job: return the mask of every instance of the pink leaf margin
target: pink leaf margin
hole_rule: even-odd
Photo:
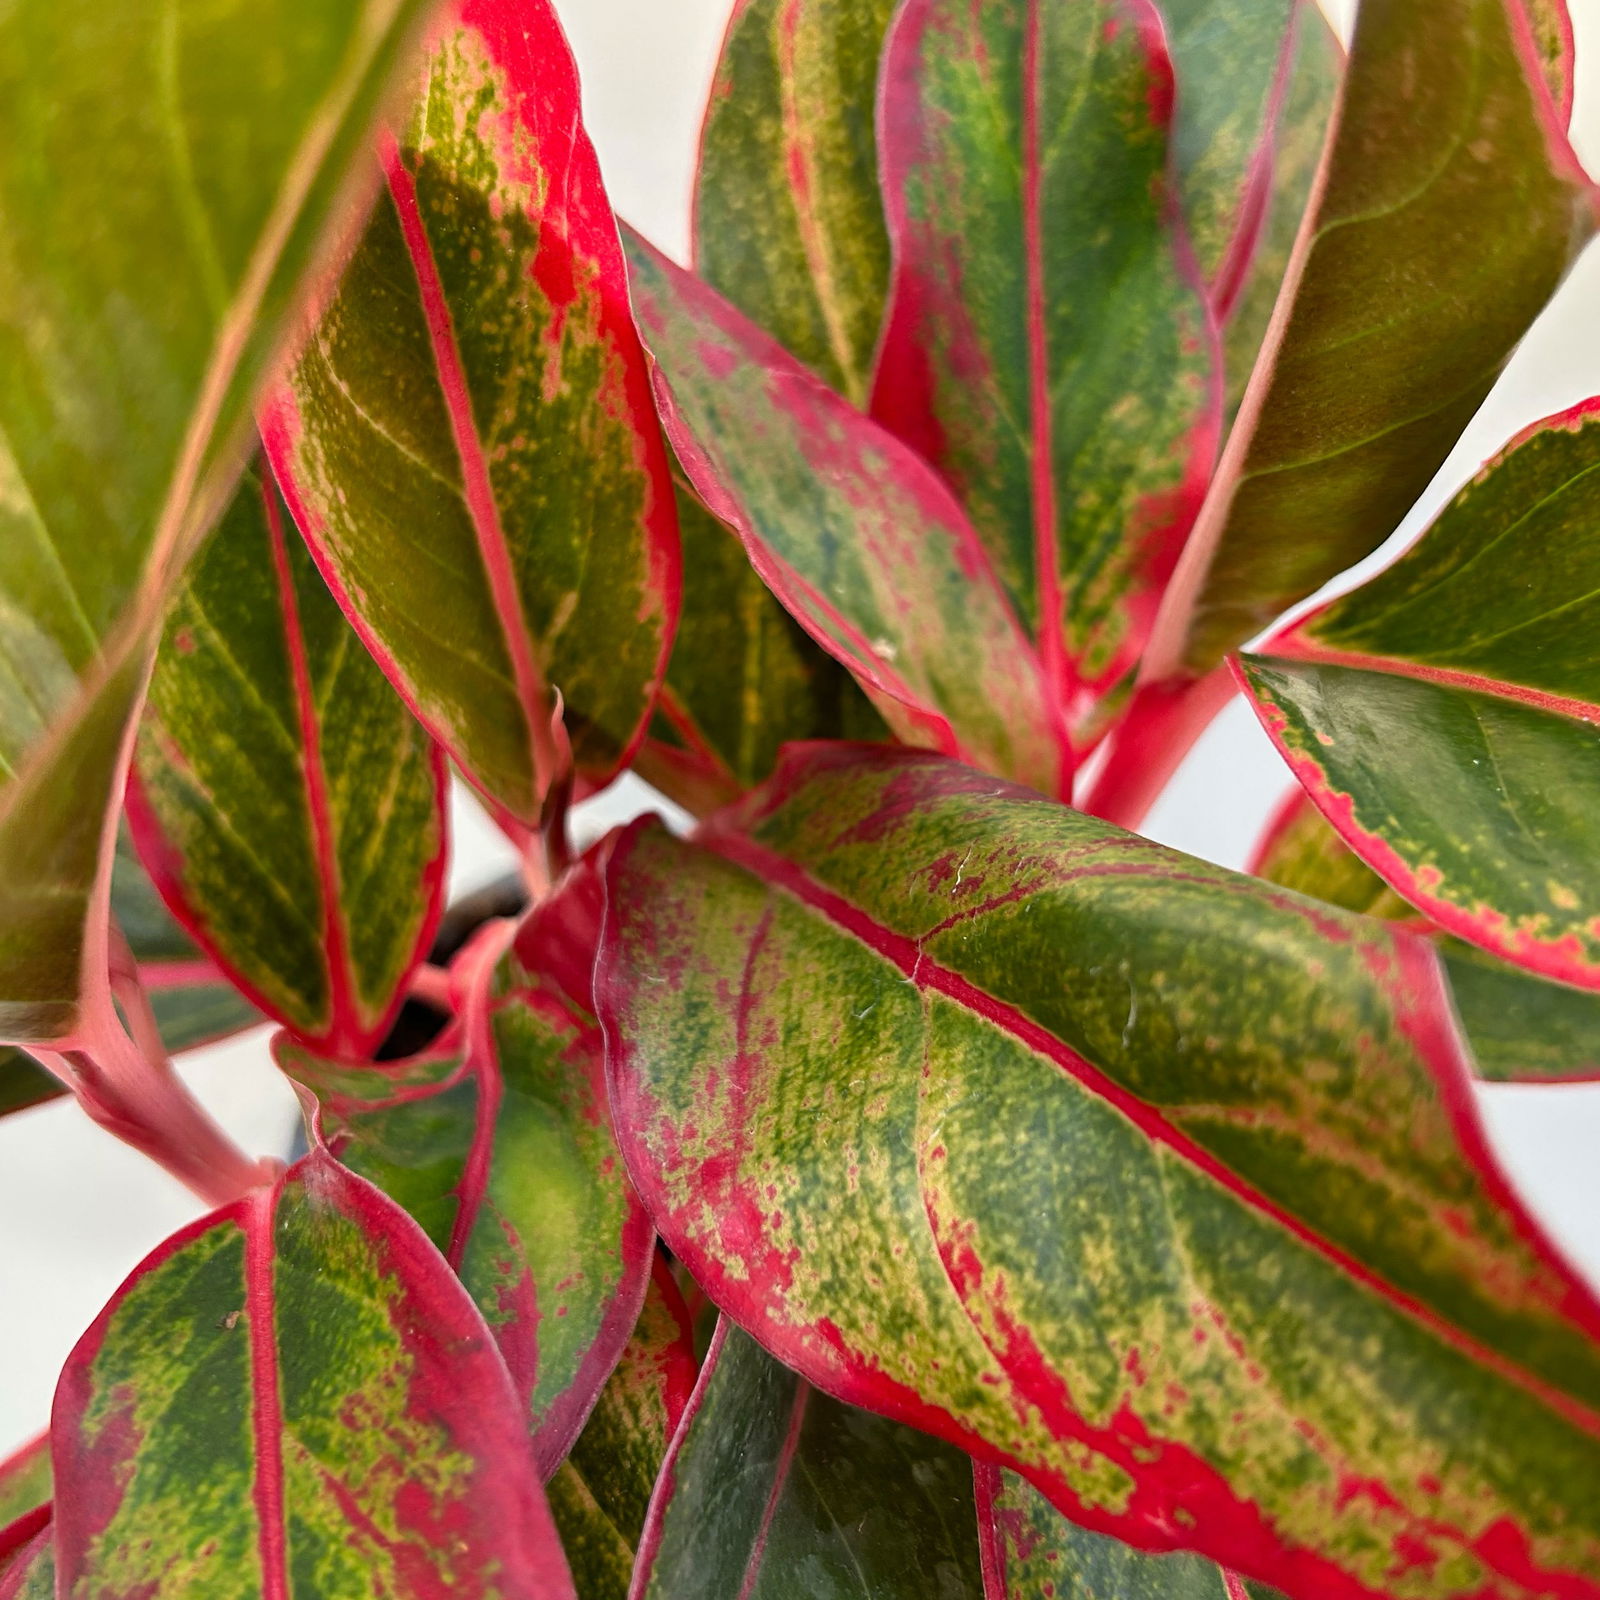
[[[94,1365],[123,1301],[135,1287],[213,1229],[231,1225],[245,1235],[246,1315],[252,1346],[252,1422],[257,1472],[254,1495],[264,1600],[290,1600],[280,1389],[275,1321],[274,1240],[277,1207],[291,1185],[313,1202],[356,1224],[374,1247],[382,1277],[408,1305],[412,1399],[459,1444],[465,1440],[480,1462],[472,1508],[479,1525],[470,1537],[492,1541],[503,1600],[576,1600],[563,1553],[532,1462],[521,1409],[481,1314],[442,1259],[405,1211],[321,1151],[313,1151],[268,1188],[258,1189],[181,1229],[144,1259],[114,1295],[69,1356],[57,1389],[51,1427],[52,1455],[58,1493],[55,1538],[62,1593],[92,1580],[92,1548],[115,1514],[122,1486],[141,1445],[129,1415],[90,1444],[84,1428],[96,1397]],[[486,1592],[474,1585],[435,1583],[419,1572],[412,1600],[468,1600]]]
[[[545,199],[546,213],[529,217],[540,229],[540,289],[550,295],[574,292],[568,262],[578,236],[597,273],[591,288],[601,298],[601,331],[624,356],[624,403],[632,422],[650,492],[643,530],[649,588],[663,617],[662,639],[641,716],[613,763],[577,773],[579,796],[597,792],[630,766],[643,742],[665,677],[682,600],[682,563],[670,465],[654,405],[650,375],[632,315],[625,260],[593,146],[583,126],[577,65],[550,0],[462,0],[436,22],[435,40],[457,27],[476,31],[512,94],[516,126],[504,129],[507,169]],[[534,753],[546,740],[546,722],[560,712],[528,647],[520,596],[515,592],[497,508],[488,489],[482,442],[477,435],[447,305],[443,301],[418,216],[407,234],[433,339],[441,384],[463,462],[468,500],[497,611],[504,620],[520,693],[540,702],[524,706]],[[540,817],[509,812],[483,785],[455,747],[451,730],[426,712],[406,670],[365,620],[330,556],[323,520],[297,479],[296,456],[304,425],[291,389],[284,383],[266,397],[258,415],[263,443],[285,501],[332,595],[417,720],[449,751],[501,826],[521,848]],[[398,160],[385,161],[386,183],[405,221],[404,175]],[[559,262],[551,253],[558,240],[566,249]],[[525,149],[518,130],[534,134]]]
[[[963,574],[989,602],[1005,648],[996,652],[995,664],[1014,676],[1019,710],[1037,719],[1040,742],[1054,742],[1057,793],[1069,789],[1074,755],[1055,714],[1039,715],[1048,702],[1037,654],[1022,629],[972,523],[938,473],[896,436],[844,400],[709,286],[634,233],[629,242],[652,262],[700,317],[726,334],[779,392],[775,399],[802,420],[824,418],[858,446],[889,462],[899,487],[917,504],[927,524],[941,527],[949,533]],[[650,357],[657,405],[665,432],[700,498],[740,539],[757,574],[810,637],[851,672],[904,737],[958,758],[975,758],[971,740],[963,739],[946,715],[876,651],[862,630],[770,547],[723,483],[720,470],[684,419],[668,374]],[[664,314],[636,280],[633,300],[646,341]]]
[[[188,894],[186,862],[159,820],[134,762],[129,771],[124,803],[130,833],[136,852],[171,915],[214,964],[218,975],[267,1016],[291,1030],[310,1047],[346,1059],[367,1059],[386,1037],[404,1002],[410,977],[427,956],[443,913],[450,845],[448,818],[449,773],[442,749],[430,737],[427,753],[440,846],[425,865],[416,889],[424,911],[413,944],[389,997],[374,1015],[362,1017],[341,900],[334,821],[321,749],[321,732],[289,564],[280,509],[272,484],[264,479],[261,486],[270,540],[303,755],[301,766],[317,872],[323,896],[322,949],[329,978],[330,1014],[327,1028],[303,1035],[243,968],[231,961],[203,912]]]
[[[1135,668],[1207,492],[1222,434],[1223,390],[1219,291],[1206,284],[1186,231],[1170,159],[1162,203],[1178,278],[1194,292],[1210,360],[1205,403],[1189,434],[1180,483],[1145,503],[1135,521],[1142,569],[1138,590],[1129,596],[1130,637],[1111,662],[1090,680],[1066,656],[1060,628],[1044,619],[1060,618],[1064,598],[1059,574],[1055,474],[1051,463],[1048,353],[1044,328],[1040,174],[1034,94],[1028,93],[1024,109],[1023,175],[1036,573],[1041,624],[1033,645],[1063,737],[1070,720],[1087,716],[1095,703]],[[951,320],[927,303],[926,289],[911,266],[911,242],[918,231],[906,204],[905,181],[917,142],[921,52],[939,0],[906,0],[890,26],[880,80],[877,120],[892,263],[889,300],[874,368],[871,414],[937,469],[945,453],[943,434],[928,402],[933,386],[920,330],[927,322]],[[1117,0],[1149,63],[1151,120],[1170,133],[1177,91],[1163,23],[1153,0]],[[1227,267],[1242,272],[1255,247],[1271,177],[1270,145],[1257,155],[1250,182],[1262,192],[1246,201],[1256,214],[1242,217]],[[1026,0],[1025,84],[1035,90],[1038,13],[1042,0]]]
[[[775,1309],[773,1288],[786,1282],[792,1263],[774,1255],[764,1275],[733,1277],[700,1247],[688,1222],[673,1212],[647,1137],[656,1110],[633,1069],[618,1020],[629,993],[612,950],[616,922],[610,908],[624,892],[629,851],[656,820],[643,818],[614,834],[608,844],[606,922],[596,974],[599,1014],[605,1030],[613,1112],[631,1175],[665,1242],[685,1263],[713,1302],[777,1358],[827,1394],[938,1436],[983,1462],[1015,1469],[1078,1524],[1150,1551],[1188,1547],[1280,1586],[1337,1600],[1379,1600],[1330,1560],[1286,1543],[1256,1506],[1239,1498],[1217,1469],[1182,1444],[1151,1437],[1140,1419],[1124,1409],[1101,1429],[1083,1422],[1023,1328],[1018,1328],[1012,1377],[1060,1438],[1092,1447],[1120,1461],[1139,1486],[1120,1517],[1083,1504],[1065,1478],[1001,1453],[949,1413],[882,1371],[870,1353],[852,1348],[832,1323],[794,1324]],[[1129,1095],[1020,1013],[956,977],[947,984],[913,943],[883,929],[792,864],[730,830],[783,803],[827,766],[870,760],[891,764],[928,759],[924,752],[843,745],[790,745],[772,779],[733,814],[727,828],[701,829],[699,844],[781,889],[951,997],[991,1016],[1206,1170],[1221,1185],[1446,1343],[1522,1387],[1578,1427],[1600,1438],[1600,1415],[1451,1326],[1265,1197],[1166,1123],[1160,1113]],[[1394,981],[1397,1009],[1435,1083],[1466,1163],[1560,1288],[1559,1313],[1600,1340],[1600,1299],[1515,1192],[1488,1139],[1438,957],[1426,940],[1397,927]],[[1532,1581],[1549,1581],[1565,1600],[1596,1600],[1600,1585],[1568,1574],[1534,1574],[1526,1550],[1493,1544],[1476,1549],[1487,1566]],[[1179,1498],[1200,1531],[1178,1538],[1162,1507]],[[960,774],[992,795],[995,780]]]

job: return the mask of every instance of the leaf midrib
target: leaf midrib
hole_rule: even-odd
[[[1264,1194],[1170,1122],[1163,1110],[1136,1096],[1012,1004],[995,997],[925,953],[922,942],[891,930],[795,863],[744,835],[722,832],[701,837],[700,843],[718,856],[792,898],[893,965],[922,993],[938,993],[1050,1062],[1133,1124],[1149,1141],[1162,1146],[1236,1200],[1261,1215],[1431,1335],[1527,1393],[1592,1436],[1600,1437],[1600,1411],[1549,1379],[1532,1372],[1395,1285]]]

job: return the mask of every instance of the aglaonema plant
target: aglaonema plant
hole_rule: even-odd
[[[1309,610],[1300,604],[1395,531],[1600,221],[1600,200],[1567,141],[1576,67],[1562,0],[1363,0],[1348,53],[1309,0],[739,0],[702,133],[692,268],[616,223],[581,119],[577,74],[549,0],[226,0],[208,7],[14,0],[0,18],[0,1115],[61,1094],[186,1183],[209,1209],[137,1267],[65,1360],[47,1433],[0,1465],[0,1600],[425,1600],[1600,1600],[1600,1302],[1511,1189],[1477,1120],[1474,1078],[1570,1082],[1600,1075],[1600,681],[1592,664],[1600,430],[1591,401],[1519,434],[1373,579]],[[1244,875],[1179,854],[1132,832],[1219,707],[1243,691],[1298,779]],[[189,1095],[172,1054],[263,1021],[305,1112],[306,1155],[239,1151]],[[445,905],[451,771],[477,792],[521,862],[516,884]],[[647,817],[577,851],[570,810],[632,768],[694,816],[688,832]]]

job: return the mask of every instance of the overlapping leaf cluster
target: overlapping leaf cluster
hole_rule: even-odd
[[[202,7],[17,0],[0,18],[0,1115],[65,1091],[213,1207],[140,1265],[69,1356],[45,1437],[0,1465],[0,1598],[473,1596],[549,1600],[1600,1600],[1600,1302],[1522,1206],[1486,1146],[1471,1080],[1592,1078],[1600,1013],[1599,691],[1590,652],[1600,436],[1590,401],[1515,438],[1378,578],[1305,614],[1284,614],[1392,534],[1597,225],[1596,194],[1569,147],[1573,41],[1561,0],[1364,0],[1348,57],[1308,0],[739,0],[703,130],[692,269],[615,222],[551,0],[228,0]],[[1300,782],[1241,875],[1128,832],[1236,684],[1250,696]],[[290,1168],[239,1153],[187,1095],[169,1053],[268,1018],[310,1150]],[[451,769],[476,790],[522,861],[518,884],[445,907]],[[568,811],[632,766],[700,819],[688,838],[641,820],[575,856]]]

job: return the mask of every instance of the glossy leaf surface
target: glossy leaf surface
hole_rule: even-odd
[[[270,482],[251,473],[184,581],[168,617],[136,748],[128,814],[144,860],[174,913],[244,992],[310,1044],[352,1059],[367,1056],[382,1040],[438,922],[444,886],[447,778],[443,757],[411,717],[328,594]]]
[[[1204,289],[1175,227],[1175,203],[1167,192],[1173,83],[1156,12],[1140,0],[1002,0],[976,8],[960,0],[911,0],[897,15],[883,66],[883,171],[895,264],[891,304],[873,392],[873,413],[941,470],[961,499],[1041,659],[1048,690],[1073,733],[1084,732],[1100,701],[1133,667],[1202,495],[1218,442],[1221,367]]]
[[[593,151],[580,122],[576,71],[548,0],[465,0],[431,53],[414,116],[385,153],[386,189],[331,305],[267,418],[268,450],[291,507],[341,605],[419,716],[496,808],[524,826],[534,825],[563,756],[549,726],[560,694],[579,775],[597,785],[613,776],[641,733],[665,660],[677,604],[678,550],[669,471],[629,310],[624,267]]]
[[[51,1473],[48,1438],[42,1435],[0,1463],[0,1528],[7,1528],[25,1514],[44,1504],[51,1498]]]
[[[58,1497],[56,1543],[61,1597],[270,1596],[520,1597],[559,1600],[573,1593],[538,1482],[515,1397],[484,1322],[437,1254],[401,1210],[325,1155],[312,1154],[273,1189],[256,1191],[174,1235],[139,1267],[71,1354],[58,1392],[52,1432]]]
[[[1375,0],[1361,8],[1333,136],[1268,344],[1160,619],[1145,676],[1202,673],[1288,606],[1372,550],[1395,528],[1456,441],[1516,344],[1595,227],[1594,201],[1547,93],[1521,0]]]
[[[664,425],[693,486],[711,510],[736,529],[757,572],[811,636],[851,670],[900,738],[946,750],[1054,792],[1063,785],[1070,760],[1043,692],[1039,668],[967,518],[931,469],[890,435],[844,402],[710,288],[631,235],[628,257],[641,332],[655,360]]]
[[[1245,668],[1258,710],[1305,787],[1355,852],[1398,892],[1449,931],[1501,957],[1562,982],[1600,989],[1600,872],[1596,868],[1591,819],[1600,797],[1600,676],[1591,644],[1600,588],[1600,412],[1589,404],[1534,426],[1460,491],[1416,545],[1379,576],[1273,637]]]
[[[642,1600],[889,1600],[934,1595],[951,1600],[979,1600],[982,1595],[969,1462],[960,1452],[930,1436],[835,1401],[774,1361],[757,1343],[724,1319],[714,1337],[686,1416],[656,1488],[633,1594]]]
[[[1253,1578],[1334,1600],[1384,1593],[1398,1563],[1409,1598],[1600,1594],[1600,1551],[1590,1510],[1600,1478],[1600,1309],[1523,1212],[1488,1155],[1434,953],[1419,939],[1212,867],[937,758],[913,752],[814,746],[791,753],[774,782],[695,846],[637,825],[614,846],[600,975],[615,1112],[634,1176],[667,1243],[725,1310],[814,1383],[1015,1466],[1076,1521],[1148,1548],[1191,1548]]]
[[[1294,11],[1286,80],[1276,89],[1281,99],[1271,130],[1270,179],[1266,186],[1265,209],[1243,277],[1236,288],[1222,333],[1225,386],[1224,418],[1232,425],[1265,339],[1315,181],[1344,70],[1344,50],[1318,5],[1301,0]]]
[[[567,1452],[634,1328],[649,1272],[653,1233],[623,1169],[607,1113],[601,1041],[593,1016],[555,974],[559,951],[546,960],[547,943],[566,936],[550,924],[563,908],[549,901],[524,929],[521,941],[464,1001],[467,1025],[433,1052],[403,1062],[342,1068],[279,1040],[279,1064],[318,1098],[321,1136],[338,1159],[406,1208],[459,1273],[495,1333],[530,1422],[540,1474],[547,1477]]]
[[[1303,0],[1163,0],[1159,7],[1176,84],[1172,145],[1176,185],[1189,242],[1220,314],[1227,314],[1246,275],[1273,181],[1273,145],[1284,106],[1283,80],[1286,54],[1292,59]]]
[[[656,1257],[639,1321],[573,1448],[547,1485],[550,1504],[582,1600],[626,1600],[654,1485],[694,1386],[697,1371],[690,1315],[663,1257]]]
[[[729,25],[704,126],[695,200],[695,265],[707,281],[827,383],[858,406],[866,402],[888,284],[889,246],[879,189],[874,116],[880,56],[893,0],[741,0]]]
[[[1538,978],[1457,939],[1442,936],[1438,944],[1461,1021],[1472,1047],[1473,1063],[1481,1078],[1511,1081],[1582,1081],[1600,1078],[1600,995]],[[1303,791],[1295,790],[1274,821],[1249,868],[1252,873],[1318,899],[1364,913],[1426,925],[1416,912],[1356,857]]]
[[[635,764],[643,777],[697,814],[733,800],[770,774],[781,745],[792,740],[820,738],[874,739],[888,737],[883,721],[848,673],[791,619],[753,568],[737,535],[712,514],[687,486],[680,483],[678,504],[684,573],[682,608],[668,671],[648,737]]]
[[[979,1464],[974,1469],[979,1534],[983,1556],[985,1600],[1282,1600],[1274,1591],[1239,1578],[1203,1558],[1185,1554],[1149,1554],[1072,1524],[1019,1475],[1002,1468]]]
[[[419,0],[225,0],[196,12],[140,0],[109,7],[83,0],[18,0],[0,18],[0,231],[7,243],[0,269],[0,923],[0,1035],[21,1042],[64,1038],[77,1023],[80,953],[125,732],[168,590],[188,552],[223,505],[237,467],[242,424],[291,297],[343,195],[345,175],[423,6]],[[84,136],[106,125],[106,107],[118,108],[115,140]]]

